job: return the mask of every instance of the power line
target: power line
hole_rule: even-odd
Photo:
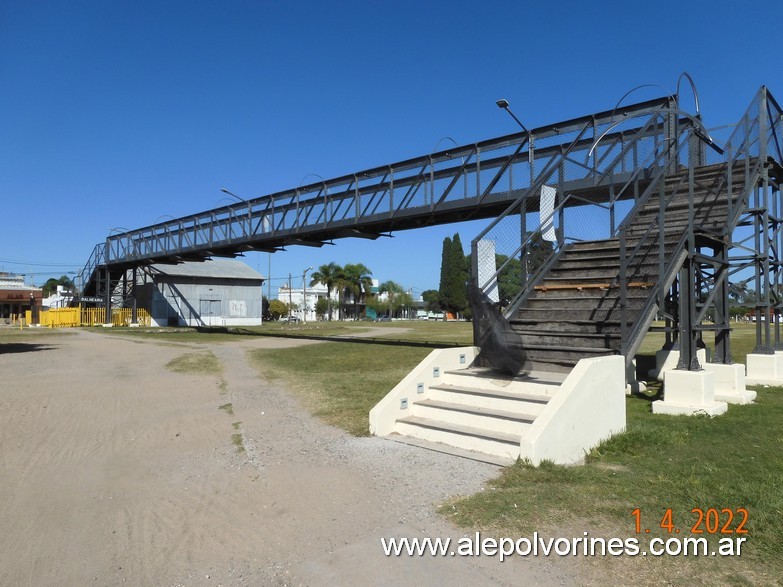
[[[72,263],[68,264],[60,263],[47,263],[32,261],[24,261],[5,259],[0,259],[0,263],[4,263],[11,264],[31,266],[42,267],[54,267],[77,268],[77,269],[82,267],[82,265],[78,263]]]

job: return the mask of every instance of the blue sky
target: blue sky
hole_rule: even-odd
[[[612,108],[623,94],[641,84],[659,84],[633,93],[632,102],[673,91],[680,72],[688,71],[696,82],[707,127],[735,123],[762,83],[783,98],[779,34],[783,5],[773,2],[507,2],[437,2],[97,1],[0,1],[0,270],[35,274],[35,282],[81,268],[92,249],[114,227],[134,228],[220,205],[222,186],[245,198],[298,186],[309,173],[329,178],[429,153],[446,135],[463,144],[517,131],[515,123],[494,105],[503,96],[528,128]],[[294,246],[271,257],[273,290],[291,273],[332,261],[365,263],[380,280],[392,279],[417,292],[438,286],[442,238],[458,231],[465,247],[482,225],[468,223],[404,232],[375,242],[347,239],[319,250]],[[250,254],[244,261],[267,274],[267,254]]]

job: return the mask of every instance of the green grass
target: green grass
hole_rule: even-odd
[[[232,403],[227,403],[218,407],[218,409],[223,410],[229,415],[233,415],[234,414],[233,407]]]
[[[232,442],[236,448],[236,453],[245,453],[245,448],[243,444],[242,433],[232,434]]]
[[[28,341],[35,342],[44,339],[49,341],[58,337],[65,337],[75,334],[72,329],[29,328],[20,329],[18,327],[4,326],[0,328],[0,344],[5,343],[23,343]]]
[[[186,353],[168,362],[165,367],[177,373],[193,373],[209,375],[220,375],[222,372],[222,367],[219,361],[211,351],[206,352]]]
[[[272,380],[283,379],[287,388],[293,391],[310,411],[330,424],[340,427],[352,434],[360,436],[369,434],[368,414],[371,408],[381,399],[420,361],[432,350],[427,348],[403,346],[385,346],[346,342],[342,343],[331,342],[291,349],[260,349],[249,352],[250,359],[264,378]]]
[[[730,407],[728,413],[718,418],[652,415],[648,400],[630,397],[627,401],[628,431],[605,442],[591,452],[584,467],[565,467],[548,464],[535,468],[521,462],[507,468],[484,492],[446,505],[440,510],[459,525],[497,530],[504,535],[520,535],[560,525],[572,526],[586,520],[619,536],[635,536],[633,510],[640,507],[643,528],[650,528],[652,533],[668,537],[659,525],[666,508],[672,508],[675,523],[687,537],[696,518],[692,508],[747,508],[750,514],[748,526],[750,533],[743,558],[771,576],[783,576],[783,389],[760,389],[756,405]]]
[[[470,344],[472,340],[472,326],[466,322],[410,321],[402,321],[379,323],[361,321],[309,322],[305,324],[288,324],[284,322],[270,322],[258,327],[170,328],[114,328],[106,330],[106,334],[135,338],[187,343],[218,343],[253,337],[315,338],[348,337],[364,333],[371,329],[380,329],[386,332],[380,337],[387,339],[414,340],[420,342],[441,342],[451,344]],[[404,330],[412,330],[412,334],[401,332]]]

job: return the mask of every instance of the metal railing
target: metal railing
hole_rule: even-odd
[[[501,284],[511,285],[495,295],[505,317],[513,315],[552,265],[565,245],[571,242],[612,238],[620,222],[643,194],[665,171],[670,164],[670,139],[666,137],[666,130],[671,121],[669,109],[663,107],[640,124],[628,120],[629,130],[611,139],[608,134],[593,142],[584,149],[588,154],[601,152],[599,164],[581,169],[582,173],[566,177],[554,173],[542,174],[529,192],[520,198],[472,241],[473,275],[480,296],[492,297],[492,292]],[[536,191],[546,184],[556,185],[559,201],[549,214],[529,218],[541,201]],[[489,240],[495,256],[489,263],[498,262],[495,269],[481,271],[480,249]],[[571,151],[563,156],[563,160],[573,160],[575,153]],[[609,120],[606,129],[618,123]]]
[[[661,98],[608,112],[600,113],[468,145],[458,146],[420,157],[224,206],[188,216],[109,236],[103,253],[96,248],[82,273],[83,288],[93,276],[95,268],[102,266],[131,266],[163,260],[174,261],[237,254],[250,250],[272,251],[291,244],[321,244],[332,239],[363,234],[377,236],[385,232],[463,219],[495,216],[521,195],[527,193],[540,175],[552,167],[555,160],[562,163],[555,168],[583,177],[598,173],[619,146],[629,139],[626,126],[612,130],[590,158],[562,159],[563,151],[576,146],[583,156],[599,135],[618,117],[633,117],[658,110],[669,102],[671,98]],[[629,152],[625,165],[632,170],[634,153]]]

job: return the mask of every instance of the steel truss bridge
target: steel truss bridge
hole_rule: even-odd
[[[496,218],[495,226],[513,219],[513,229],[504,231],[517,241],[504,244],[498,236],[498,254],[505,247],[506,257],[524,259],[530,244],[530,235],[541,228],[540,193],[544,185],[555,187],[560,201],[553,212],[559,227],[588,204],[604,212],[608,234],[616,234],[628,212],[661,178],[681,167],[681,161],[672,155],[672,148],[682,156],[683,137],[690,137],[685,148],[691,166],[708,163],[708,157],[723,157],[723,150],[712,142],[697,113],[693,115],[680,108],[680,95],[671,95],[495,138],[325,180],[117,234],[111,234],[95,248],[76,282],[83,299],[96,299],[110,309],[113,303],[136,306],[131,284],[136,283],[136,271],[154,263],[173,263],[239,256],[248,251],[277,252],[294,245],[319,247],[338,239],[353,237],[373,239],[398,231],[475,219]],[[728,283],[728,274],[750,268],[755,271],[757,313],[779,310],[781,233],[779,176],[762,170],[754,179],[757,197],[743,208],[743,217],[736,224],[752,227],[751,238],[727,245],[743,252],[732,261],[722,260],[712,272],[705,266],[702,281],[710,291]],[[756,134],[757,156],[781,162],[781,110],[765,88],[761,88],[756,110],[742,119],[737,127]],[[683,326],[687,332],[698,332],[705,315],[700,307]],[[773,348],[768,322],[759,332],[759,348]],[[684,313],[669,314],[671,334],[681,330]],[[687,254],[695,258],[703,253],[695,238],[690,240]],[[520,293],[528,286],[525,274]]]

